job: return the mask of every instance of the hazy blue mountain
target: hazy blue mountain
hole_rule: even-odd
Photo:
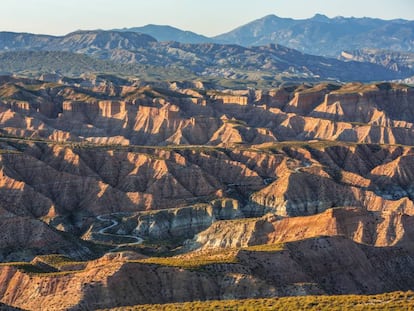
[[[101,60],[82,54],[69,52],[51,51],[28,51],[20,51],[4,52],[0,53],[0,74],[25,73],[37,72],[38,73],[63,73],[66,75],[78,75],[85,72],[108,72],[125,71],[121,64],[117,64],[113,62],[105,60]]]
[[[205,43],[212,42],[213,40],[205,36],[189,31],[185,31],[171,26],[165,25],[156,25],[150,24],[142,27],[124,28],[117,31],[123,31],[144,33],[153,37],[159,41],[175,41],[183,43]]]
[[[355,50],[365,48],[371,48],[401,51],[414,51],[414,22],[400,19],[392,20],[385,20],[369,18],[349,18],[341,17],[329,18],[323,15],[318,14],[309,19],[297,20],[289,18],[283,18],[271,15],[258,19],[224,34],[214,37],[218,41],[248,46],[256,46],[275,43],[287,46],[309,54],[335,56],[344,50]]]
[[[0,32],[0,50],[22,50],[30,48],[35,49],[40,49],[47,45],[52,43],[56,37],[52,36],[44,35],[39,35],[28,33],[3,32]]]
[[[107,31],[96,30],[92,31],[78,31],[62,36],[53,36],[39,35],[24,33],[0,32],[0,50],[9,51],[26,50],[59,51],[68,51],[85,52],[89,54],[97,51],[118,49],[133,50],[158,41],[156,39],[145,34],[133,32]]]

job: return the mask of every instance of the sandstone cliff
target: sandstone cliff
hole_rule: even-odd
[[[86,140],[98,143],[142,144],[147,145],[182,144],[211,144],[215,145],[241,143],[254,144],[287,140],[321,139],[371,143],[410,144],[413,139],[412,99],[414,91],[409,87],[387,83],[367,85],[354,83],[343,85],[324,84],[313,86],[282,87],[275,90],[227,90],[223,92],[201,89],[188,89],[167,84],[162,86],[140,85],[124,80],[118,85],[111,82],[102,85],[96,82],[78,87],[63,82],[52,84],[41,81],[17,81],[10,78],[0,84],[0,111],[1,129],[10,135],[29,136],[76,141]],[[233,120],[232,124],[223,123],[223,119]],[[189,87],[199,86],[194,84]]]

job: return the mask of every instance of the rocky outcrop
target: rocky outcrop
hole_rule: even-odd
[[[302,90],[298,90],[294,93],[293,97],[284,108],[284,111],[294,113],[305,115],[309,114],[313,110],[321,103],[323,102],[326,94],[333,90],[334,90],[340,87],[336,85],[322,84],[309,89]]]
[[[246,219],[241,219],[230,221],[217,221],[206,230],[199,233],[191,240],[187,241],[186,245],[187,249],[197,249],[201,250],[245,247],[254,245],[283,243],[324,236],[343,236],[360,244],[385,247],[385,246],[404,245],[413,238],[413,231],[410,226],[414,221],[413,215],[404,214],[399,211],[369,211],[363,208],[351,207],[327,209],[325,212],[309,216],[287,217],[281,217],[274,214],[268,214],[260,218]]]
[[[192,238],[195,234],[208,228],[214,222],[221,219],[231,219],[245,217],[239,208],[239,203],[235,200],[218,200],[209,204],[190,206],[182,208],[172,209],[153,212],[140,213],[137,217],[132,217],[134,222],[136,222],[136,226],[132,233],[146,239],[156,239],[154,240],[181,238]]]
[[[238,248],[267,243],[267,239],[266,235],[272,231],[272,226],[265,220],[259,219],[246,219],[240,220],[219,221],[213,224],[206,230],[196,235],[192,241],[187,241],[186,248],[191,249],[209,249]]]
[[[386,212],[373,212],[358,208],[335,208],[314,216],[303,217],[283,218],[279,220],[271,220],[273,227],[273,231],[268,234],[268,239],[267,243],[273,243],[300,240],[323,235],[336,236],[344,236],[359,243],[378,246],[388,246],[401,244],[412,239],[410,224],[414,218],[405,214]]]
[[[325,100],[317,107],[311,115],[331,119],[335,117],[337,121],[356,122],[387,127],[394,127],[395,121],[399,121],[406,122],[405,126],[411,126],[412,120],[412,106],[409,104],[412,90],[405,88],[393,87],[388,84],[381,84],[368,86],[359,84],[349,84],[349,85],[325,95]],[[390,105],[391,101],[397,105]]]
[[[210,98],[215,101],[224,104],[232,104],[244,106],[248,104],[248,100],[249,101],[247,96],[239,96],[231,94],[215,94],[217,95],[212,95]]]

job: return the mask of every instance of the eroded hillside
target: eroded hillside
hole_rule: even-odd
[[[1,128],[2,134],[30,138],[40,138],[55,141],[69,141],[86,143],[159,146],[175,144],[224,146],[238,144],[253,145],[294,140],[330,140],[362,143],[411,145],[413,138],[413,87],[386,83],[366,85],[357,83],[338,85],[329,84],[292,86],[269,90],[216,90],[199,82],[177,83],[156,83],[150,84],[140,81],[93,79],[81,79],[49,83],[33,80],[25,80],[4,77],[1,82],[0,89]]]
[[[3,77],[0,82],[0,243],[0,301],[8,305],[34,310],[47,306],[56,309],[106,308],[148,303],[311,294],[378,293],[387,291],[412,289],[413,270],[414,162],[414,89],[396,84],[331,84],[284,86],[269,90],[218,90],[201,82],[149,83],[104,77],[49,82]]]

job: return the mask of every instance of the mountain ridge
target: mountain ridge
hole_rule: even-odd
[[[386,20],[371,18],[339,17],[329,18],[323,15],[318,14],[313,17],[308,19],[300,19],[282,18],[275,15],[268,15],[241,26],[231,31],[214,37],[214,39],[224,42],[231,42],[246,46],[253,45],[261,45],[271,43],[278,43],[310,54],[330,56],[338,55],[344,49],[376,48],[406,51],[412,51],[414,48],[414,34],[413,29],[414,21],[400,19]],[[399,40],[393,40],[394,43],[387,42],[387,38],[395,37],[397,32]],[[404,34],[397,29],[393,29],[394,26],[404,27],[406,33]],[[349,40],[351,35],[355,37]]]
[[[55,51],[81,53],[103,60],[109,60],[120,63],[146,65],[176,70],[187,70],[198,76],[224,78],[230,80],[242,80],[269,81],[286,79],[316,81],[324,80],[355,81],[371,81],[403,79],[410,75],[385,68],[380,65],[368,63],[346,62],[330,58],[305,54],[299,51],[275,44],[257,47],[245,47],[237,45],[210,43],[193,44],[174,42],[159,42],[154,38],[142,33],[97,30],[99,31],[77,31],[64,36],[57,37],[15,33],[0,33],[1,42],[0,51],[8,52],[17,51]]]
[[[142,26],[95,31],[137,32],[149,35],[160,41],[175,41],[183,43],[225,43],[249,46],[265,45],[271,43],[277,43],[310,54],[326,56],[337,56],[343,50],[355,50],[369,48],[407,52],[414,50],[413,27],[414,21],[403,19],[383,19],[371,17],[351,17],[337,16],[332,18],[318,13],[309,18],[297,19],[277,16],[273,13],[241,25],[230,31],[210,37],[187,30],[183,30],[170,25],[149,24]],[[49,35],[42,35],[46,37],[60,37]],[[351,35],[355,37],[349,41]],[[327,42],[328,38],[332,43]],[[307,36],[302,36],[303,32]]]

